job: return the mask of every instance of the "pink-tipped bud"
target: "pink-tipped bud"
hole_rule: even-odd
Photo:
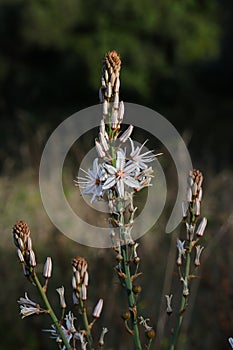
[[[120,142],[124,143],[125,142],[127,141],[132,133],[134,126],[132,125],[130,125],[121,136],[120,138]]]
[[[24,259],[23,255],[20,249],[18,247],[17,252],[18,256],[21,263],[24,263],[25,262]]]
[[[118,114],[119,119],[119,123],[121,123],[123,121],[124,113],[124,104],[122,100],[119,105],[119,116]]]
[[[118,109],[119,105],[119,95],[117,91],[114,96],[113,107],[114,109]]]
[[[87,287],[83,284],[82,283],[81,292],[81,297],[83,301],[87,300]]]
[[[107,88],[105,94],[107,98],[110,98],[112,94],[112,86],[110,82],[109,82],[107,86]]]
[[[89,276],[87,270],[84,275],[83,284],[86,286],[88,286]]]
[[[207,219],[204,217],[200,223],[196,232],[197,236],[201,236],[199,237],[203,236],[207,223]]]
[[[107,100],[104,100],[103,105],[103,114],[106,115],[108,114],[108,104]]]
[[[203,192],[201,187],[198,193],[197,199],[200,201],[202,200],[202,194]]]
[[[104,134],[100,132],[99,135],[100,141],[101,147],[102,145],[103,150],[107,152],[109,150],[109,146],[105,137],[104,138]]]
[[[192,189],[189,187],[187,190],[187,201],[190,202],[192,201]]]
[[[27,248],[28,250],[32,250],[32,241],[31,237],[28,237],[27,244]]]
[[[94,318],[99,318],[102,311],[103,305],[103,299],[99,299],[99,300],[94,309],[93,314],[92,314]]]
[[[186,202],[182,202],[182,215],[184,219],[187,217],[187,208],[188,210]]]
[[[194,214],[196,217],[200,215],[200,201],[196,199],[195,201],[194,208]]]
[[[118,124],[118,111],[116,110],[115,109],[112,113],[111,123],[111,127],[114,129],[116,129]]]
[[[104,158],[105,157],[105,153],[100,143],[96,140],[95,143],[96,149],[98,154],[100,158]]]
[[[35,267],[37,265],[34,251],[32,250],[30,250],[29,253],[29,263],[31,267]]]
[[[52,261],[51,257],[47,257],[46,261],[44,265],[43,276],[46,278],[50,278],[52,273]]]
[[[115,92],[119,92],[120,84],[120,80],[118,76],[115,81],[115,87],[114,88]]]

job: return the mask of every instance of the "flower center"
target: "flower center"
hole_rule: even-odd
[[[117,176],[122,179],[124,177],[125,173],[121,170],[120,169],[117,173]]]

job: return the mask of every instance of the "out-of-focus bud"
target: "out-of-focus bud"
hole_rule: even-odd
[[[199,237],[203,236],[207,223],[207,219],[204,217],[200,223],[198,227],[196,232],[197,236],[201,236]]]
[[[172,311],[171,303],[173,295],[171,294],[169,295],[165,295],[166,300],[167,302],[167,306],[166,311],[169,316],[171,314],[173,310]]]
[[[108,113],[108,104],[107,100],[104,100],[103,105],[103,113],[105,117]]]
[[[118,115],[119,119],[119,123],[122,123],[124,115],[124,104],[122,100],[119,105],[119,114]]]
[[[104,345],[104,337],[105,335],[108,331],[109,330],[105,327],[103,327],[99,340],[99,344],[102,348]]]
[[[120,138],[120,142],[124,143],[125,142],[128,140],[132,133],[134,126],[132,125],[130,125],[121,136]]]
[[[119,92],[120,84],[120,80],[118,76],[115,81],[115,85],[114,90],[115,92]]]
[[[200,202],[197,198],[195,201],[194,208],[194,214],[196,217],[200,215]]]
[[[118,125],[118,112],[117,110],[113,110],[112,112],[111,121],[111,127],[114,129],[116,129]]]
[[[51,257],[47,257],[45,264],[44,263],[43,276],[46,278],[50,278],[52,274],[52,261]]]
[[[21,263],[24,263],[25,262],[24,259],[23,255],[20,249],[18,247],[17,252],[18,256]]]
[[[95,144],[97,152],[100,158],[104,158],[105,157],[105,153],[100,143],[96,140],[95,139]]]
[[[94,318],[99,318],[101,314],[103,306],[103,299],[99,299],[99,300],[95,307],[93,311],[93,314],[92,314]]]
[[[64,286],[61,287],[55,290],[58,292],[60,299],[60,305],[62,309],[65,309],[66,307],[65,297],[64,295],[65,289],[64,291]]]
[[[86,286],[88,286],[89,276],[87,270],[84,275],[83,284]]]
[[[195,266],[198,266],[196,267],[200,266],[200,257],[202,250],[203,252],[204,247],[202,247],[199,245],[197,245],[196,248],[196,253],[195,262]]]
[[[188,210],[186,202],[182,202],[182,215],[184,220],[187,216],[187,210]]]
[[[29,263],[31,267],[35,267],[37,265],[34,251],[32,250],[30,250],[29,253]]]
[[[81,297],[83,301],[87,300],[87,287],[83,284],[82,283],[81,292]]]

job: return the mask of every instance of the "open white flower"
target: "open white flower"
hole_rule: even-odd
[[[106,173],[102,165],[98,163],[98,158],[96,158],[93,162],[93,169],[88,169],[88,171],[81,169],[86,175],[86,177],[77,177],[77,181],[74,182],[81,187],[83,189],[82,194],[85,195],[92,195],[91,203],[95,201],[100,197],[102,197],[104,193],[102,185],[102,181],[106,178]]]
[[[136,149],[134,143],[131,138],[129,138],[131,145],[131,150],[129,163],[134,163],[136,164],[138,168],[142,169],[142,170],[147,168],[148,167],[146,163],[149,163],[155,160],[156,157],[162,154],[163,153],[154,154],[152,150],[150,150],[144,153],[141,153],[144,146],[147,141],[147,140],[139,147],[140,146],[136,146]]]
[[[125,185],[132,188],[140,188],[140,184],[139,181],[134,178],[134,174],[136,169],[136,163],[126,164],[126,159],[125,152],[121,149],[117,150],[116,167],[113,166],[108,164],[103,164],[106,169],[109,175],[107,179],[102,186],[103,190],[106,190],[111,188],[116,185],[118,193],[120,197],[120,198],[124,198],[125,190]]]

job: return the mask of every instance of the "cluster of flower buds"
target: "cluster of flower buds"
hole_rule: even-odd
[[[99,97],[101,102],[104,102],[104,100],[111,101],[115,103],[119,102],[120,77],[119,77],[121,66],[121,61],[120,57],[116,51],[112,51],[107,53],[104,59],[102,71],[101,86],[99,93]],[[112,100],[112,99],[114,95],[114,100]]]
[[[15,224],[13,228],[13,238],[17,249],[17,253],[20,261],[22,263],[24,275],[29,278],[31,271],[36,265],[36,261],[35,254],[32,248],[32,241],[30,235],[30,230],[27,224],[21,220],[20,222]]]
[[[188,178],[187,199],[187,203],[183,202],[182,205],[182,212],[186,227],[186,240],[182,241],[179,239],[177,239],[177,249],[178,251],[177,264],[179,267],[180,280],[183,285],[183,296],[186,297],[189,295],[189,283],[190,276],[187,275],[187,260],[189,264],[190,259],[187,259],[187,256],[191,254],[194,247],[196,248],[196,255],[194,261],[194,267],[200,267],[200,257],[202,252],[204,248],[196,244],[203,235],[207,224],[207,218],[202,218],[198,226],[197,225],[198,218],[200,215],[200,211],[202,196],[202,189],[203,177],[202,173],[198,170],[194,169],[193,171],[190,171]],[[185,271],[182,273],[181,267],[185,261],[186,266]]]
[[[202,187],[203,177],[202,173],[198,170],[195,169],[191,171],[190,172],[188,180],[187,198],[187,202],[193,207],[194,214],[197,218],[200,214],[200,203],[202,199]]]
[[[77,257],[73,259],[72,263],[73,271],[72,284],[74,295],[74,304],[78,303],[78,299],[80,298],[84,301],[87,300],[87,296],[88,278],[89,280],[87,268],[88,266],[87,261],[82,257],[77,256]]]

